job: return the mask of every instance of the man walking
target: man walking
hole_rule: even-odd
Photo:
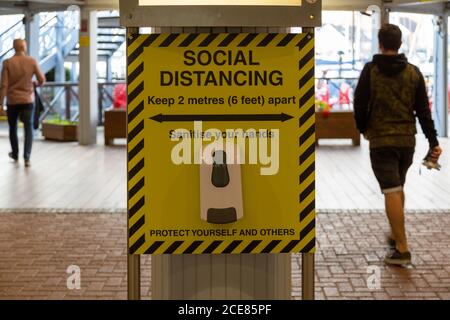
[[[385,197],[385,206],[392,233],[389,242],[394,250],[386,256],[385,263],[395,265],[403,265],[411,263],[411,258],[406,237],[404,211],[405,199],[404,188],[407,172],[412,163],[415,150],[415,144],[416,126],[415,117],[418,118],[423,131],[429,143],[432,161],[437,162],[442,152],[437,139],[437,135],[432,118],[424,78],[420,71],[415,65],[409,64],[405,55],[398,53],[402,43],[402,33],[398,26],[390,24],[382,25],[378,35],[381,54],[374,55],[372,62],[366,64],[361,74],[355,93],[354,107],[355,111],[355,119],[359,130],[370,142],[370,157],[373,170]]]
[[[10,158],[17,162],[19,156],[19,152],[17,132],[17,124],[19,118],[24,124],[25,133],[24,154],[25,167],[30,167],[30,160],[33,136],[32,120],[32,116],[34,100],[34,91],[33,76],[36,76],[38,86],[44,84],[45,78],[36,60],[26,54],[27,50],[26,42],[21,39],[16,39],[13,44],[15,52],[13,57],[4,61],[1,75],[0,98],[0,109],[3,109],[4,98],[7,97],[7,114],[9,126],[9,136],[12,150],[9,154]]]

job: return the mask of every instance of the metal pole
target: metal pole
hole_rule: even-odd
[[[65,90],[65,105],[66,103],[65,114],[66,120],[70,121],[71,119],[71,87],[70,85],[66,85],[64,86]]]
[[[103,89],[104,91],[104,87],[100,82],[98,85],[98,93],[99,91],[98,100],[98,124],[99,126],[103,125],[103,98],[104,94]]]
[[[134,255],[128,254],[127,277],[128,275],[128,300],[141,300],[140,287],[140,255]]]
[[[127,267],[128,295],[128,300],[140,300],[141,296],[140,269],[140,255],[132,255],[128,253],[127,257],[128,261]],[[139,28],[133,28],[127,28],[127,37],[139,34]],[[128,224],[130,219],[127,219],[127,247],[128,243],[129,236],[128,232],[129,228]]]
[[[302,256],[302,300],[314,300],[315,298],[315,259],[314,253],[303,253]]]
[[[438,30],[435,34],[434,45],[434,57],[435,69],[433,83],[433,117],[439,137],[448,137],[448,97],[447,93],[448,81],[447,77],[448,65],[447,59],[448,57],[448,47],[447,49],[448,41],[447,39],[448,35],[448,17],[447,13],[442,13],[444,14],[435,17]]]
[[[381,17],[381,24],[388,24],[390,21],[390,9],[386,8],[383,4],[382,6]]]

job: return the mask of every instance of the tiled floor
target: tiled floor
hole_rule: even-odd
[[[126,205],[126,150],[124,144],[105,148],[100,140],[97,146],[83,147],[75,143],[62,144],[37,140],[34,147],[32,168],[25,169],[22,163],[14,164],[6,157],[9,147],[7,133],[0,128],[0,299],[60,299],[126,299],[126,217],[123,212]],[[356,149],[345,142],[326,141],[317,149],[317,206],[322,214],[318,214],[318,249],[316,263],[316,298],[321,299],[368,299],[403,298],[450,299],[450,140],[441,140],[445,153],[441,161],[444,169],[440,172],[419,171],[420,158],[426,153],[427,145],[423,138],[419,138],[415,164],[410,170],[407,186],[408,229],[415,265],[410,269],[385,267],[381,262],[387,249],[384,243],[384,233],[388,226],[382,213],[383,201],[370,168],[367,143]],[[292,255],[293,299],[301,298],[301,258],[297,255]],[[81,266],[81,290],[67,290],[67,270],[70,265]],[[371,290],[367,288],[368,266],[379,266],[381,274],[381,290]],[[150,258],[142,257],[143,298],[150,298]],[[411,213],[415,210],[429,213]],[[71,214],[59,214],[63,211]]]
[[[104,214],[43,214],[13,214],[1,213],[0,221],[0,299],[126,299],[126,264],[125,245],[126,216],[120,213]],[[407,220],[414,265],[409,269],[384,266],[381,261],[387,249],[384,243],[384,233],[388,225],[382,213],[340,213],[318,215],[318,251],[316,257],[316,299],[450,299],[450,214],[409,214]],[[301,256],[292,255],[293,299],[301,298]],[[78,265],[81,270],[81,290],[67,290],[67,268],[71,265]],[[142,257],[142,291],[144,300],[150,298],[150,257]],[[381,274],[381,288],[377,290],[368,289],[367,282],[369,266],[379,266]]]

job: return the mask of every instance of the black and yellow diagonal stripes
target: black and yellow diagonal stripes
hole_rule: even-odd
[[[143,190],[145,183],[144,169],[145,163],[144,153],[143,152],[145,143],[144,134],[144,119],[143,115],[144,107],[144,83],[142,76],[144,69],[144,63],[142,57],[142,46],[148,41],[139,36],[135,36],[128,39],[127,47],[128,61],[127,79],[128,101],[128,110],[127,114],[128,132],[128,220],[129,252],[133,254],[137,252],[145,242],[144,228],[145,220],[144,210],[146,199]]]
[[[315,252],[315,92],[314,65],[315,61],[314,42],[314,37],[312,33],[307,33],[300,42],[299,46],[300,54],[299,67],[300,113],[300,117],[299,121],[300,131],[299,143],[300,149],[299,161],[300,167],[299,177],[300,191],[299,199],[300,203],[300,242],[298,245],[299,252],[306,253],[311,253]]]
[[[155,241],[151,242],[147,245],[141,244],[146,249],[138,252],[145,254],[242,254],[273,253],[289,253],[294,252],[299,249],[300,240],[278,240],[248,239],[242,240],[238,239],[234,240],[212,239],[213,240],[201,241]]]
[[[155,34],[130,36],[127,43],[127,77],[128,107],[127,111],[128,153],[128,245],[130,254],[232,254],[255,253],[311,253],[315,251],[315,149],[314,38],[313,34],[242,33],[205,34],[192,33],[190,34]],[[299,200],[295,195],[288,198],[294,198],[295,206],[292,215],[299,214],[300,232],[292,237],[284,237],[277,235],[273,238],[261,236],[249,237],[240,236],[232,237],[204,237],[193,240],[185,241],[182,237],[168,238],[150,236],[151,222],[150,207],[151,195],[145,194],[146,189],[153,187],[144,172],[150,161],[144,155],[151,141],[146,141],[145,131],[155,124],[148,120],[147,99],[149,92],[155,92],[144,80],[144,74],[152,67],[143,57],[151,54],[155,48],[168,48],[174,52],[186,51],[184,48],[195,48],[199,50],[240,50],[244,48],[259,50],[280,50],[287,47],[295,62],[288,65],[294,74],[289,82],[294,84],[293,92],[297,89],[297,69],[291,64],[297,64],[296,58],[298,52],[298,87],[299,109],[294,108],[295,117],[299,122],[299,126],[292,120],[295,132],[290,137],[296,137],[297,129],[299,133],[298,146],[291,146],[298,149],[299,167],[299,177],[298,186]],[[292,166],[296,166],[297,150],[292,158]],[[291,175],[295,181],[297,176]]]
[[[150,46],[157,47],[220,47],[230,47],[232,46],[241,48],[250,47],[295,47],[301,46],[304,38],[304,34],[270,34],[242,33],[236,34],[232,33],[228,34],[202,34],[193,33],[189,34],[162,34],[140,35],[128,41],[128,65],[132,67],[128,74],[129,80],[134,80],[141,73],[143,66],[141,65],[142,61],[138,61],[145,48]]]

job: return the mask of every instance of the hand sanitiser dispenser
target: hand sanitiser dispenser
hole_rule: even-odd
[[[201,219],[212,224],[227,224],[235,222],[243,218],[242,182],[241,173],[241,165],[239,159],[239,149],[236,145],[230,150],[228,147],[227,151],[217,149],[210,154],[205,155],[203,163],[200,166],[200,186],[201,208]]]

